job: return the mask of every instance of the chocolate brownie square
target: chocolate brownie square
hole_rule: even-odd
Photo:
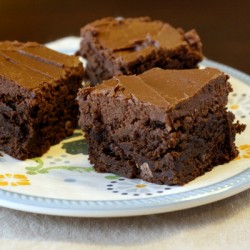
[[[214,68],[183,70],[166,70],[155,68],[138,75],[124,76],[116,76],[95,87],[88,87],[79,91],[77,99],[80,107],[80,125],[85,133],[89,146],[89,158],[97,172],[109,172],[130,178],[140,178],[150,182],[169,185],[186,183],[212,169],[214,166],[228,162],[236,157],[238,153],[234,142],[236,133],[242,132],[246,126],[234,121],[234,115],[226,109],[228,95],[233,89],[228,81],[228,76]]]
[[[78,106],[75,99],[77,91],[81,86],[83,71],[83,67],[77,57],[73,56],[68,56],[49,49],[42,45],[33,42],[23,43],[5,41],[7,42],[0,42],[0,150],[18,159],[25,159],[41,155],[49,149],[51,145],[56,144],[65,137],[72,134],[73,130],[77,124]]]
[[[198,63],[203,59],[201,49],[202,45],[199,37],[195,30],[190,31],[185,33],[182,29],[176,29],[169,24],[161,21],[154,21],[147,17],[142,18],[106,18],[98,20],[87,25],[81,29],[81,42],[78,54],[87,59],[87,65],[86,72],[90,80],[93,85],[105,79],[108,79],[115,75],[122,75],[139,74],[154,67],[159,67],[165,69],[185,69],[196,68]]]

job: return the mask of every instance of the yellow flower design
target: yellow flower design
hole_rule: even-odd
[[[250,109],[250,95],[245,93],[235,93],[237,92],[230,94],[230,96],[228,100],[228,105],[227,105],[230,111],[231,111],[235,114],[238,119],[244,119],[248,117],[249,117],[250,113],[249,111]]]
[[[137,188],[145,188],[147,186],[144,184],[138,184],[134,186]]]
[[[244,158],[247,159],[245,158],[250,158],[250,145],[246,144],[244,144],[238,147],[239,151],[239,155],[234,159],[236,160]]]
[[[234,110],[239,109],[239,105],[236,104],[232,104],[230,107],[230,109]]]
[[[0,186],[9,186],[7,185],[14,186],[25,186],[30,185],[30,181],[27,177],[26,175],[22,174],[13,174],[7,173],[5,174],[0,174]]]

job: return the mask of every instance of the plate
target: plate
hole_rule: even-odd
[[[239,157],[227,164],[217,166],[213,170],[183,186],[172,186],[151,184],[138,179],[128,179],[112,174],[104,174],[96,173],[88,160],[87,144],[80,130],[75,130],[74,134],[57,145],[53,146],[48,152],[41,157],[22,161],[16,160],[5,154],[0,158],[0,206],[30,212],[54,215],[84,217],[109,217],[132,216],[168,212],[197,206],[220,200],[238,193],[250,187],[250,77],[242,72],[210,60],[205,59],[200,66],[216,67],[229,74],[234,90],[229,97],[228,109],[232,110],[240,121],[248,125],[245,132],[237,136],[236,143],[240,152]],[[48,44],[49,47],[68,54],[74,53],[78,49],[79,38],[70,37]]]

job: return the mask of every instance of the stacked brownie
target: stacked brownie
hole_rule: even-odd
[[[12,42],[0,42],[0,150],[18,159],[25,159],[41,155],[48,150],[50,146],[57,143],[66,136],[71,135],[77,123],[78,106],[76,100],[76,94],[81,85],[83,74],[83,70],[82,65],[77,57],[64,55],[49,49],[39,44],[31,42],[26,43]]]
[[[88,87],[78,92],[78,100],[81,114],[80,119],[80,124],[89,143],[89,158],[98,172],[110,172],[130,178],[140,178],[147,181],[162,184],[184,184],[212,169],[214,166],[228,162],[236,157],[238,153],[234,143],[236,133],[243,131],[245,126],[238,123],[233,124],[234,115],[226,109],[228,94],[232,89],[227,76],[216,69],[209,68],[202,70],[197,69],[189,70],[166,70],[155,68],[138,75],[126,76],[118,76],[106,81],[95,87]]]
[[[180,29],[176,29],[169,24],[159,21],[152,21],[149,17],[143,18],[106,18],[98,20],[87,25],[81,29],[81,45],[78,54],[82,56],[88,61],[86,71],[90,81],[94,85],[105,79],[108,79],[115,75],[123,75],[139,74],[154,67],[159,67],[165,69],[183,69],[196,68],[198,63],[202,60],[201,43],[200,38],[194,29],[185,33]]]

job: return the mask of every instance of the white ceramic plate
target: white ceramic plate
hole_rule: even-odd
[[[7,155],[0,157],[0,205],[8,208],[44,214],[85,217],[109,217],[141,215],[173,211],[198,206],[219,200],[236,194],[250,187],[250,77],[236,70],[209,60],[205,59],[201,66],[209,66],[218,68],[230,75],[234,91],[230,96],[228,106],[236,115],[237,119],[248,125],[247,130],[236,138],[240,153],[239,157],[230,163],[215,167],[213,170],[183,186],[171,186],[151,184],[137,179],[127,179],[111,174],[104,174],[96,173],[88,161],[87,146],[80,131],[76,130],[73,136],[52,147],[46,154],[39,158],[22,161],[15,160]],[[80,39],[70,37],[49,44],[50,47],[59,51],[70,54],[76,52]]]

